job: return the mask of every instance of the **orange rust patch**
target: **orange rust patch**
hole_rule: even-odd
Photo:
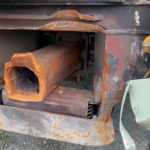
[[[101,134],[107,132],[109,123],[110,123],[111,119],[111,115],[108,115],[104,121],[103,120],[103,124],[101,124],[101,125],[97,131],[98,134]]]
[[[99,134],[101,134],[103,132],[102,129],[100,129],[96,132]]]
[[[107,130],[107,124],[106,124],[102,126],[100,126],[100,127],[97,131],[98,134],[104,134]]]
[[[1,114],[0,117],[0,130],[2,130],[6,129],[11,132],[12,131],[13,131],[11,127],[11,126],[6,125],[5,122],[4,116]]]
[[[102,102],[104,102],[105,98],[105,93],[106,93],[108,89],[107,82],[108,74],[110,70],[111,67],[108,61],[108,56],[105,50],[104,54],[104,58],[105,66],[103,70],[102,79]]]
[[[104,33],[104,29],[98,25],[91,24],[78,21],[55,21],[48,23],[41,27],[42,30],[53,31],[71,31],[76,32],[74,31],[79,32],[100,32]]]
[[[57,131],[58,132],[54,131],[53,134],[58,137],[64,140],[69,139],[70,139],[70,140],[74,138],[73,134],[72,136],[70,132],[66,131],[61,131],[63,132]]]
[[[114,139],[114,136],[113,138],[114,134],[113,133],[113,137],[111,131],[110,129],[109,131],[109,123],[110,119],[108,122],[103,124],[97,131],[98,134],[100,134],[104,135],[102,139],[102,142],[105,143],[106,146],[108,142],[109,144],[109,139]]]
[[[103,143],[108,143],[108,139],[110,138],[107,133],[106,135],[105,133],[105,137],[102,139]]]
[[[79,133],[78,131],[74,131],[73,133],[78,136],[83,137],[89,137],[91,135],[91,131],[88,131],[84,133]]]
[[[3,121],[4,123],[4,116],[2,115],[0,115],[0,129],[2,130],[4,126]]]
[[[112,116],[108,115],[105,120],[105,123],[108,123],[110,121],[111,117]]]

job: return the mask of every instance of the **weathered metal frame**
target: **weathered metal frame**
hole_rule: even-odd
[[[91,119],[84,119],[76,117],[67,116],[58,114],[42,112],[40,111],[29,110],[18,108],[11,107],[7,106],[0,106],[0,129],[12,132],[20,133],[44,138],[57,140],[74,143],[89,146],[95,146],[106,145],[112,142],[114,138],[114,133],[112,121],[110,116],[107,120],[102,120],[101,118],[97,119],[89,120]]]
[[[145,34],[150,33],[150,30],[148,22],[144,20],[150,20],[150,16],[144,15],[149,12],[149,7],[150,5],[138,5],[134,4],[130,5],[121,5],[117,4],[119,5],[111,5],[87,6],[74,6],[73,9],[74,10],[78,11],[79,13],[87,15],[91,15],[95,18],[97,18],[97,21],[89,23],[91,24],[98,25],[104,27],[106,33],[111,34]],[[59,6],[53,5],[51,6],[25,6],[21,8],[20,10],[21,6],[0,6],[0,13],[1,15],[5,15],[6,17],[1,18],[0,29],[23,30],[45,30],[41,28],[43,27],[43,26],[56,20],[49,18],[48,20],[47,17],[56,13],[59,9],[64,10],[72,10],[72,6],[65,6],[61,5]],[[136,26],[135,18],[135,14],[136,10],[139,13],[140,19],[141,24],[137,25]],[[24,16],[25,18],[28,16],[33,18],[31,19],[24,19],[26,20],[20,19],[16,19],[20,16]],[[26,12],[26,15],[24,15],[24,12]],[[44,19],[39,19],[41,18],[46,18]],[[124,14],[123,18],[122,14]],[[16,17],[15,19],[15,15],[17,15]],[[13,16],[12,20],[11,16]],[[87,23],[86,21],[83,23]],[[29,8],[32,7],[32,9]]]
[[[85,32],[96,32],[95,57],[96,62],[95,71],[95,80],[98,84],[94,86],[96,96],[94,97],[95,101],[101,100],[101,106],[99,112],[99,117],[91,120],[49,113],[27,110],[19,108],[14,108],[6,106],[0,106],[0,129],[9,131],[54,139],[85,145],[99,146],[108,144],[114,140],[114,132],[111,117],[111,113],[113,106],[121,100],[126,81],[132,78],[141,78],[146,68],[143,60],[141,42],[144,38],[146,34],[150,33],[149,20],[150,22],[150,16],[146,15],[150,10],[150,5],[140,4],[134,3],[136,4],[113,5],[109,4],[109,5],[90,6],[73,6],[73,9],[76,10],[82,14],[91,15],[97,20],[93,21],[80,20],[71,20],[75,22],[79,25],[81,21],[83,26],[82,30],[78,28],[76,31]],[[10,19],[7,14],[7,18],[1,18],[0,29],[23,30],[40,30],[53,31],[64,30],[63,26],[67,23],[68,25],[65,31],[75,31],[74,28],[67,29],[68,27],[72,27],[70,20],[61,20],[61,23],[54,19],[26,19],[26,20],[15,18]],[[67,4],[59,6],[54,5],[50,6],[33,6],[33,9],[28,11],[29,14],[52,15],[59,7],[63,10],[68,10],[72,9],[71,3],[69,6],[63,6]],[[11,12],[9,7],[5,6],[4,8],[0,7],[0,14],[11,13],[10,18],[12,14],[22,14],[28,10],[29,6],[18,8],[21,6],[11,6]],[[85,25],[90,25],[91,29],[86,31]],[[136,15],[139,15],[140,19],[136,18]],[[51,26],[54,22],[55,26]],[[103,29],[99,27],[103,25]],[[123,13],[124,17],[121,17]],[[38,118],[34,117],[38,115]]]

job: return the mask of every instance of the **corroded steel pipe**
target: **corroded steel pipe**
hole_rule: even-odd
[[[27,53],[18,53],[14,54],[9,62],[5,64],[5,74],[4,76],[7,92],[8,90],[9,98],[17,100],[26,101],[32,101],[34,102],[41,101],[60,84],[61,80],[62,81],[69,75],[78,67],[79,63],[79,48],[80,47],[75,44],[70,43],[68,44],[61,43],[57,44],[56,44],[48,46],[36,51]]]

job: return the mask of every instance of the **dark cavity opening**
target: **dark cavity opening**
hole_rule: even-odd
[[[16,77],[15,79],[16,89],[22,91],[30,93],[39,93],[39,82],[38,78],[34,72],[29,69],[25,67],[15,67],[12,69],[14,69]]]

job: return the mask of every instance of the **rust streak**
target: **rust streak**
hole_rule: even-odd
[[[4,127],[4,116],[2,115],[0,115],[0,129],[2,130]]]
[[[104,103],[105,97],[105,93],[106,93],[108,89],[107,82],[108,74],[110,70],[110,68],[111,68],[109,63],[108,60],[108,56],[105,50],[104,54],[104,58],[105,66],[103,70],[102,81],[102,103]]]

